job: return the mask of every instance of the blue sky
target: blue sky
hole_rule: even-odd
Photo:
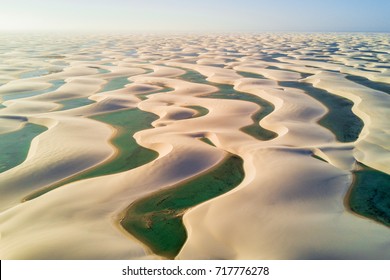
[[[321,1],[311,0],[198,0],[194,1],[182,0],[44,0],[37,1],[26,0],[0,0],[0,30],[16,30],[91,31],[159,31],[242,32],[285,31],[359,31],[390,32],[390,0],[325,0]]]

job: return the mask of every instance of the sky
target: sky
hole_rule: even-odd
[[[390,32],[390,0],[258,0],[109,0],[0,0],[0,31],[66,31],[151,32],[270,32],[274,31],[317,32]]]

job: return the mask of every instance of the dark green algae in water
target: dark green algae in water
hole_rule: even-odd
[[[214,143],[208,138],[207,137],[203,137],[198,140],[200,140],[205,143],[212,146],[216,147]]]
[[[56,103],[63,105],[61,106],[64,106],[59,110],[63,111],[81,107],[95,103],[96,101],[91,100],[87,98],[76,98],[74,99],[64,100]]]
[[[381,82],[375,82],[363,77],[359,76],[350,75],[346,75],[346,77],[345,78],[356,83],[364,86],[374,90],[381,91],[385,93],[390,94],[390,84],[385,83]]]
[[[30,123],[26,123],[23,128],[15,131],[3,134],[0,134],[0,173],[8,170],[22,163],[26,158],[33,139],[40,134],[47,130],[47,128],[43,126],[35,124]]]
[[[210,112],[209,111],[207,108],[200,106],[184,106],[184,108],[187,108],[192,109],[198,112],[192,117],[194,118],[201,117],[206,115]]]
[[[201,203],[225,193],[231,190],[241,183],[244,177],[243,161],[239,156],[231,155],[221,163],[210,171],[194,178],[190,179],[185,183],[158,191],[136,201],[125,210],[124,217],[120,223],[124,229],[148,246],[155,254],[171,259],[177,255],[187,238],[187,233],[183,224],[182,218],[186,210]]]
[[[127,84],[130,84],[134,82],[130,80],[129,79],[129,78],[137,75],[131,75],[127,76],[123,76],[110,79],[107,84],[106,83],[100,92],[103,92],[116,90],[124,88]],[[149,69],[144,73],[140,74],[141,75],[145,75],[154,71]]]
[[[65,184],[89,178],[117,173],[136,168],[149,162],[157,157],[158,153],[149,149],[139,146],[133,137],[136,132],[150,128],[152,128],[151,123],[159,118],[158,116],[138,109],[128,109],[126,110],[118,111],[92,117],[91,118],[111,125],[119,131],[110,142],[119,150],[119,152],[116,157],[106,163],[101,164],[94,168],[90,169],[47,187],[30,194],[23,200],[31,200],[44,194]]]
[[[349,203],[351,210],[361,215],[379,222],[389,227],[390,225],[390,175],[366,166],[362,163],[358,163],[358,170],[354,171],[354,180],[349,198]]]
[[[107,84],[106,83],[101,91],[102,92],[111,91],[120,89],[124,87],[128,84],[130,84],[133,82],[127,79],[131,76],[126,76],[124,77],[119,77],[111,79]]]

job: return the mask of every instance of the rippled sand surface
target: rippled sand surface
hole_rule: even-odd
[[[385,34],[297,34],[223,35],[87,35],[0,35],[0,259],[383,259],[390,259],[390,121],[390,36]]]

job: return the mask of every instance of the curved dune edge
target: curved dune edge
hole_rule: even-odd
[[[47,126],[50,129],[41,134],[32,141],[30,150],[25,161],[12,169],[0,174],[2,185],[2,189],[1,206],[3,210],[14,205],[18,204],[21,199],[33,190],[55,182],[69,176],[75,172],[90,167],[111,156],[113,152],[112,148],[107,144],[113,131],[105,125],[88,119],[78,120],[76,123],[73,118],[59,117],[50,119],[47,121],[41,120],[37,123]],[[51,155],[58,155],[61,159],[61,161]],[[70,130],[73,132],[71,136],[66,132]],[[92,135],[100,135],[99,139]],[[53,126],[53,122],[58,122],[54,125]],[[62,140],[67,139],[66,143]]]
[[[17,117],[4,115],[0,115],[0,135],[12,132],[14,132],[21,129],[25,126],[27,119],[28,118]]]
[[[361,118],[365,124],[355,146],[354,156],[359,161],[378,170],[390,174],[390,159],[386,152],[390,149],[390,145],[385,137],[377,137],[377,135],[384,135],[390,130],[390,126],[386,117],[389,113],[390,97],[384,93],[361,86],[347,80],[341,75],[326,73],[319,73],[306,79],[315,86],[329,91],[330,92],[352,100],[355,104],[352,111]]]

